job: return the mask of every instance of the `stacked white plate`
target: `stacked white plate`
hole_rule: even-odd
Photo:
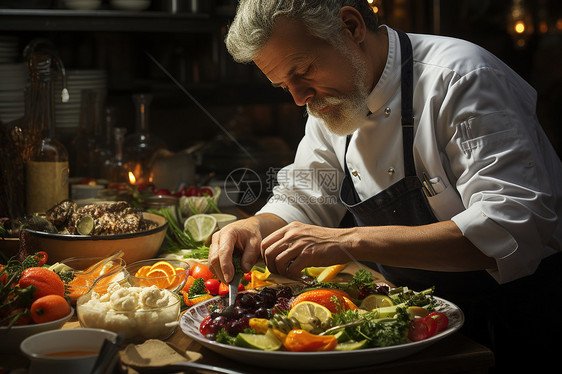
[[[24,93],[27,77],[26,66],[22,63],[18,64],[10,63],[12,64],[5,63],[0,65],[0,122],[6,123],[21,117],[24,115]]]
[[[0,35],[0,64],[4,64],[6,63],[10,64],[15,62],[18,56],[18,41],[17,37],[8,36],[4,36]]]
[[[67,87],[69,94],[69,101],[66,103],[62,103],[61,95],[62,89],[62,82],[58,78],[55,83],[55,104],[56,126],[67,131],[79,127],[82,91],[86,90],[100,90],[106,93],[107,87],[107,73],[103,70],[66,70],[67,83]]]

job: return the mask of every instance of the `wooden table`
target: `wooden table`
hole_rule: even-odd
[[[429,373],[487,373],[494,364],[494,357],[492,351],[457,332],[450,336],[439,341],[425,349],[417,353],[395,361],[363,368],[356,368],[345,370],[330,371],[322,370],[321,373],[356,374],[368,373],[387,374],[414,373],[418,374]],[[187,336],[178,328],[175,333],[166,341],[181,349],[199,352],[204,356],[200,362],[235,369],[241,372],[251,374],[287,374],[287,370],[278,370],[256,366],[252,366],[234,361],[209,350]],[[26,367],[28,363],[26,358],[20,354],[0,354],[0,367],[11,370]],[[80,328],[79,321],[74,317],[64,325],[63,329]],[[351,264],[343,271],[352,274],[356,271],[359,264]],[[319,373],[314,371],[300,371],[296,368],[290,373],[299,374],[308,374]],[[273,280],[279,283],[283,283],[287,280],[273,276]],[[376,280],[381,275],[373,272]]]

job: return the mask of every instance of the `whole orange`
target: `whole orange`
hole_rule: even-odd
[[[292,308],[299,303],[305,301],[310,301],[324,306],[333,313],[336,313],[340,311],[349,309],[348,303],[346,302],[346,298],[350,300],[350,295],[344,291],[336,289],[313,289],[315,290],[306,291],[296,296],[291,303],[291,308]]]
[[[35,300],[41,297],[49,295],[58,295],[63,297],[65,293],[65,285],[58,275],[52,271],[42,267],[30,267],[23,271],[19,281],[20,288],[25,288],[31,285],[35,286],[37,289],[33,296]]]
[[[72,309],[64,297],[57,295],[47,295],[37,299],[31,304],[30,311],[31,317],[35,323],[43,323],[58,320],[68,315]]]

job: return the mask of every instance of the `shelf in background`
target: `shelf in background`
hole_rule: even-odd
[[[172,14],[166,12],[148,11],[137,12],[133,11],[99,10],[89,11],[67,10],[54,10],[0,9],[0,30],[11,31],[104,31],[127,32],[178,32],[201,33],[213,32],[218,29],[216,22],[211,19],[210,15],[203,13],[194,13]]]

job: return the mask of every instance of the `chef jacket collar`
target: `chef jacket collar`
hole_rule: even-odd
[[[367,99],[367,107],[372,114],[377,114],[378,111],[384,110],[385,106],[392,98],[396,93],[400,86],[400,64],[396,62],[399,57],[397,54],[398,39],[395,31],[385,25],[379,27],[386,27],[388,36],[388,54],[385,67],[379,80],[370,94]]]

